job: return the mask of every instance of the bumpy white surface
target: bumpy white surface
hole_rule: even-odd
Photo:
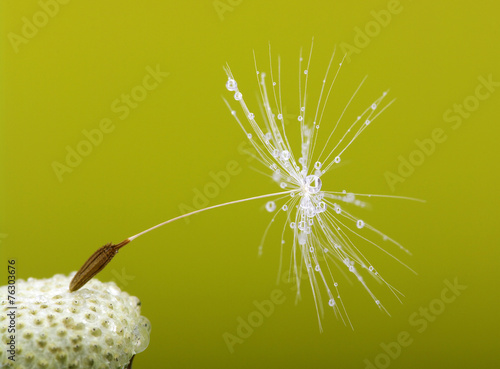
[[[150,325],[148,319],[140,315],[140,300],[120,290],[114,282],[102,283],[94,278],[78,291],[70,293],[68,287],[74,273],[68,276],[56,275],[49,279],[39,279],[17,280],[16,285],[17,324],[16,341],[16,362],[8,361],[5,345],[8,341],[7,324],[8,326],[7,312],[10,307],[7,302],[7,286],[0,287],[0,337],[1,341],[0,368],[104,368],[123,368],[127,366],[132,356],[145,350],[149,343]]]

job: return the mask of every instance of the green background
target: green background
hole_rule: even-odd
[[[98,279],[116,281],[120,287],[143,300],[143,314],[152,321],[151,345],[134,360],[134,368],[240,368],[271,367],[364,368],[382,352],[381,344],[395,341],[399,333],[407,330],[414,341],[389,363],[390,368],[489,368],[498,365],[499,334],[498,313],[498,155],[500,90],[495,91],[456,129],[442,115],[474,94],[480,75],[500,82],[499,7],[495,2],[419,1],[401,0],[398,13],[356,53],[342,71],[336,95],[330,100],[324,127],[335,120],[362,77],[369,76],[358,101],[353,106],[353,115],[388,87],[395,102],[344,154],[345,165],[323,178],[323,189],[413,196],[427,200],[426,204],[390,199],[373,200],[370,210],[355,209],[354,213],[401,242],[414,253],[412,258],[390,249],[418,272],[418,277],[365,244],[367,255],[406,296],[401,304],[384,288],[376,290],[393,317],[382,314],[358,284],[344,283],[343,297],[355,329],[346,327],[328,310],[320,334],[310,289],[304,284],[302,300],[296,306],[290,284],[275,285],[279,258],[279,228],[272,228],[261,259],[256,250],[271,215],[263,209],[264,200],[237,205],[194,216],[189,224],[179,221],[138,239],[121,251]],[[281,57],[290,101],[284,102],[290,114],[298,114],[297,85],[298,52],[302,45],[307,52],[315,36],[311,74],[311,100],[318,94],[320,82],[334,45],[356,45],[356,26],[363,30],[389,4],[385,1],[224,1],[227,11],[218,14],[213,1],[69,2],[15,52],[8,34],[22,35],[23,17],[32,18],[42,7],[33,1],[2,1],[1,113],[2,209],[0,223],[2,263],[12,256],[18,260],[18,277],[47,277],[76,270],[96,248],[107,242],[117,242],[159,222],[179,215],[179,204],[192,205],[195,189],[201,190],[212,180],[209,173],[222,171],[230,161],[236,161],[242,170],[210,201],[210,205],[281,190],[271,181],[252,169],[267,170],[237,150],[245,138],[221,98],[221,94],[235,103],[224,86],[226,79],[222,66],[228,61],[249,104],[258,110],[253,94],[257,91],[252,51],[266,68],[268,41]],[[282,290],[285,301],[230,354],[222,336],[226,332],[236,334],[238,316],[246,319],[255,308],[252,302],[268,299],[274,289]],[[398,156],[408,157],[417,147],[414,140],[429,138],[436,127],[444,130],[448,138],[392,192],[383,174],[398,171]],[[67,145],[74,148],[85,138],[81,131],[96,129],[103,118],[111,119],[114,127],[81,163],[59,181],[52,167],[54,161],[64,163]],[[170,74],[124,119],[110,108],[114,100],[141,83],[150,65]],[[447,279],[468,286],[421,334],[407,319],[439,297]],[[117,278],[123,271],[129,279]]]

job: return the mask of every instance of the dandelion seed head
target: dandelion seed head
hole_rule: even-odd
[[[81,367],[110,368],[115,369],[127,367],[133,356],[145,350],[149,344],[151,324],[141,313],[141,304],[138,298],[123,291],[113,282],[102,283],[95,278],[87,283],[84,288],[74,292],[67,290],[74,273],[68,276],[58,275],[45,279],[17,280],[16,285],[16,334],[18,338],[16,342],[16,358],[14,368],[58,368]],[[7,310],[7,300],[2,300],[0,304],[2,308],[0,336],[0,341],[7,343],[11,338],[5,321]],[[12,367],[8,364],[6,346],[2,346],[0,354],[0,368]],[[7,296],[7,286],[0,286],[0,298]]]

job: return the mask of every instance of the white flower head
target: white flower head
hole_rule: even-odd
[[[366,290],[380,309],[386,311],[380,301],[372,292],[365,281],[363,275],[368,275],[387,285],[396,296],[400,293],[386,281],[355,245],[356,238],[361,238],[380,248],[376,242],[369,240],[366,232],[370,232],[384,241],[389,241],[408,253],[401,245],[362,220],[352,215],[349,209],[353,207],[363,208],[367,204],[358,198],[384,195],[359,194],[329,190],[326,174],[341,162],[347,150],[361,133],[367,129],[392,102],[386,102],[387,91],[368,103],[365,109],[352,121],[346,124],[347,128],[334,145],[331,140],[335,132],[344,122],[344,115],[367,77],[360,83],[338,119],[333,122],[324,120],[325,107],[341,68],[343,60],[334,66],[335,50],[322,81],[322,85],[317,103],[312,105],[308,101],[309,68],[312,52],[312,45],[308,60],[304,62],[301,51],[299,63],[299,103],[297,118],[287,124],[282,97],[281,60],[274,66],[269,47],[269,74],[256,68],[260,97],[261,118],[247,106],[245,96],[228,66],[225,69],[228,79],[225,85],[240,106],[243,113],[241,118],[228,101],[225,102],[256,152],[256,158],[270,171],[269,175],[283,191],[277,194],[281,198],[267,202],[265,209],[274,214],[269,226],[274,223],[275,218],[281,216],[285,221],[282,233],[282,252],[287,231],[292,233],[293,241],[289,249],[291,256],[291,271],[297,285],[298,297],[303,273],[307,273],[315,301],[321,330],[320,318],[323,314],[323,305],[329,305],[346,324],[350,322],[341,299],[337,274],[351,274]],[[297,151],[290,143],[286,132],[294,130],[300,133],[301,141]],[[330,133],[324,144],[320,146],[318,139],[323,124]],[[259,253],[263,252],[261,243]]]
[[[75,292],[69,292],[68,286],[75,272],[68,276],[56,275],[48,279],[39,279],[17,280],[16,287],[15,311],[12,307],[11,300],[7,299],[7,286],[0,287],[0,338],[2,342],[2,350],[0,354],[0,368],[113,368],[117,369],[128,368],[134,355],[145,350],[148,346],[151,327],[148,319],[140,314],[141,305],[139,299],[120,290],[114,282],[103,283],[95,279],[91,280],[85,287]],[[15,361],[7,358],[13,354],[7,352],[12,333],[5,328],[10,325],[15,328]],[[15,321],[7,314],[14,311]]]

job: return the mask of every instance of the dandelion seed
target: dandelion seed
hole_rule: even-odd
[[[322,301],[326,300],[343,322],[352,326],[338,287],[336,272],[346,276],[346,270],[352,273],[380,309],[386,310],[359,273],[365,271],[379,283],[385,285],[397,297],[402,294],[384,279],[368,262],[356,242],[364,242],[378,248],[411,270],[408,266],[370,239],[365,237],[365,232],[388,241],[407,253],[404,247],[388,236],[353,215],[348,207],[343,210],[338,203],[361,208],[366,205],[356,197],[385,197],[421,201],[407,197],[352,193],[329,190],[332,181],[327,181],[326,189],[323,184],[324,175],[331,171],[355,141],[380,115],[393,101],[384,104],[387,92],[367,104],[363,112],[351,121],[347,121],[347,111],[366,78],[361,81],[338,119],[330,124],[331,130],[327,138],[319,138],[319,128],[324,118],[325,109],[342,65],[342,61],[334,71],[334,52],[323,77],[316,106],[306,110],[308,93],[309,69],[312,53],[312,46],[304,69],[302,65],[304,60],[300,55],[300,81],[299,85],[300,113],[297,119],[301,123],[287,129],[283,118],[281,84],[276,89],[273,75],[281,79],[281,60],[276,67],[269,59],[271,81],[266,80],[266,73],[256,70],[261,99],[259,103],[263,114],[262,119],[256,119],[249,109],[238,84],[229,67],[225,68],[228,79],[225,86],[233,95],[247,119],[240,120],[228,101],[225,103],[257,153],[259,161],[272,171],[271,177],[284,191],[257,196],[212,206],[173,218],[154,226],[121,242],[126,244],[151,231],[179,219],[221,207],[266,198],[274,198],[264,205],[268,213],[277,210],[269,224],[259,248],[261,254],[267,232],[276,219],[282,216],[294,241],[290,243],[291,265],[290,273],[297,286],[297,295],[300,296],[302,276],[307,273],[315,303],[320,329],[323,310]],[[298,151],[294,152],[286,129],[297,130],[301,140]],[[332,283],[336,290],[338,300],[334,300],[330,288]],[[366,228],[363,236],[357,231],[362,228]],[[336,131],[344,126],[344,133]]]

